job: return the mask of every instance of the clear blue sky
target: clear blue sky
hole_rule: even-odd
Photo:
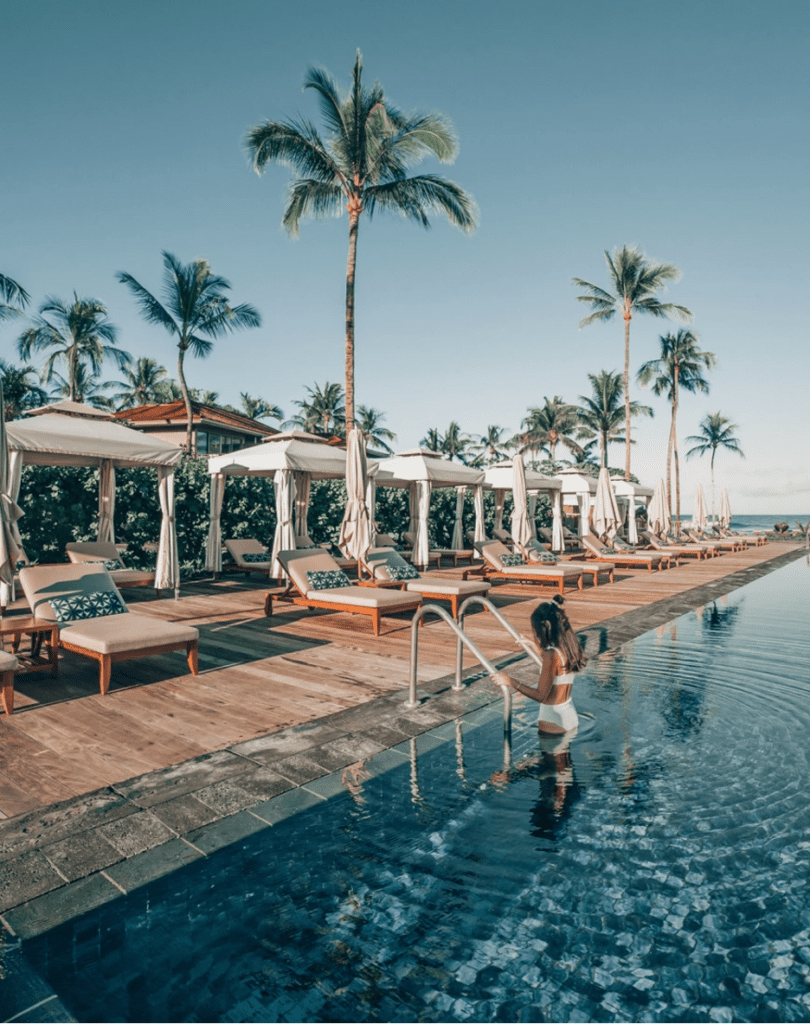
[[[491,423],[517,430],[527,408],[556,393],[573,402],[588,391],[587,373],[622,365],[622,321],[576,329],[586,309],[576,302],[572,276],[607,284],[602,252],[629,241],[684,272],[664,297],[692,308],[703,347],[719,356],[709,396],[682,400],[681,443],[707,412],[720,410],[735,421],[746,459],[719,453],[716,473],[737,511],[806,514],[810,509],[807,316],[808,246],[808,59],[810,4],[806,0],[681,2],[436,2],[290,0],[55,2],[1,2],[0,69],[4,95],[2,271],[21,282],[37,305],[46,294],[94,296],[106,303],[127,351],[159,359],[174,375],[176,352],[169,336],[139,320],[130,295],[113,275],[123,269],[157,291],[164,248],[185,262],[202,255],[233,284],[232,299],[254,303],[263,314],[263,328],[217,342],[211,358],[186,362],[189,382],[236,404],[241,390],[267,398],[290,415],[308,383],[342,380],[347,219],[306,223],[295,242],[280,227],[288,171],[273,167],[260,179],[250,171],[241,144],[246,129],[261,120],[300,114],[319,120],[315,97],[300,88],[307,68],[323,65],[346,87],[356,48],[363,50],[366,80],[380,79],[390,99],[404,109],[440,110],[454,120],[461,156],[451,168],[426,160],[418,170],[445,173],[474,194],[481,211],[481,227],[469,238],[438,220],[429,232],[391,216],[360,224],[357,294],[357,401],[383,409],[402,449],[455,418],[466,432],[480,433]],[[655,406],[656,419],[637,422],[633,469],[650,486],[663,472],[669,414],[665,403],[634,386],[634,396]],[[658,353],[658,337],[673,325],[639,317],[631,323],[633,368]],[[684,464],[684,505],[689,509],[698,479],[708,486],[708,459]],[[0,355],[13,360],[19,325],[0,326]],[[612,449],[611,464],[623,464],[622,449]]]

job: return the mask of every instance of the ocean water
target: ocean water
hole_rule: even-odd
[[[773,531],[774,524],[780,522],[788,523],[791,531],[797,528],[797,521],[806,524],[810,518],[810,512],[804,515],[775,513],[771,514],[732,514],[731,529],[739,532]],[[691,511],[682,511],[682,521],[686,522],[691,519],[692,513]]]

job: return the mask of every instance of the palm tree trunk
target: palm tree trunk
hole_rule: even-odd
[[[711,482],[712,500],[711,511],[712,525],[715,521],[715,487],[714,464],[714,459],[716,452],[716,447],[712,453],[712,457],[710,465],[711,471]]]
[[[624,315],[625,329],[624,388],[625,396],[625,430],[626,446],[625,469],[625,480],[629,482],[631,473],[631,418],[629,389],[630,355],[629,336],[631,315],[628,310]]]
[[[600,434],[601,458],[601,467],[606,468],[608,464],[607,452],[608,440],[608,434],[607,430],[603,430]]]
[[[676,441],[676,424],[678,404],[679,365],[676,358],[674,367],[672,395],[672,409],[670,435],[668,443],[667,462],[667,496],[670,518],[672,517],[673,507],[671,485],[671,464]]]
[[[76,379],[77,359],[78,353],[73,345],[70,354],[68,370],[69,384],[69,397],[70,401],[76,401]]]
[[[677,441],[676,433],[673,440],[673,454],[675,474],[676,510],[675,521],[675,533],[676,537],[680,537],[681,505],[680,499],[681,497],[680,490],[679,461]]]
[[[188,390],[183,370],[184,355],[184,351],[180,348],[178,358],[178,376],[183,397],[186,409],[187,421],[186,441],[185,446],[187,453],[192,454],[193,413],[190,396]]]
[[[362,211],[362,204],[359,197],[353,196],[347,204],[349,216],[349,246],[347,262],[345,333],[345,403],[346,437],[353,428],[355,406],[354,389],[355,367],[354,340],[354,309],[356,258],[357,241],[359,226],[359,218]]]

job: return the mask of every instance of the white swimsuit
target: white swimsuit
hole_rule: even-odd
[[[576,729],[579,725],[577,712],[570,697],[566,701],[556,704],[540,704],[538,723],[551,724],[567,732]],[[552,686],[573,685],[575,672],[567,672],[553,679]],[[558,656],[563,668],[565,668],[565,660],[558,648],[551,648]]]

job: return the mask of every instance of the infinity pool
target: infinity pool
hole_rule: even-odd
[[[810,711],[810,568],[801,560],[590,663],[575,685],[582,726],[569,748],[537,737],[535,707],[516,703],[511,748],[505,760],[500,704],[401,747],[410,760],[379,775],[360,764],[344,772],[344,793],[25,945],[26,953],[80,1021],[810,1021],[810,796],[808,766]]]

